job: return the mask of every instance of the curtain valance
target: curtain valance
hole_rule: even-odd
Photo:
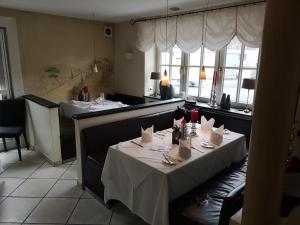
[[[136,45],[139,50],[144,52],[150,49],[153,45],[157,46],[159,50],[163,51],[170,50],[176,44],[180,49],[186,53],[192,53],[199,49],[202,45],[211,50],[217,50],[222,48],[228,44],[232,39],[236,35],[242,43],[250,47],[259,47],[261,44],[265,10],[265,3],[218,10],[209,11],[204,13],[198,13],[168,18],[166,23],[166,19],[150,20],[137,23],[137,41]]]

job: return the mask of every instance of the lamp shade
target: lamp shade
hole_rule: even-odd
[[[160,80],[161,78],[161,73],[159,72],[151,72],[151,76],[150,79],[155,80]]]
[[[246,89],[251,90],[255,89],[256,79],[251,79],[245,78],[244,80],[243,78],[242,88]]]
[[[204,66],[203,66],[201,70],[200,69],[199,78],[201,80],[206,80],[206,74]]]

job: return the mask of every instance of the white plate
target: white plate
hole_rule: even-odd
[[[224,129],[223,134],[224,134],[227,135],[225,134],[230,134],[230,130],[226,129]]]
[[[206,142],[202,142],[201,145],[201,146],[205,148],[213,149],[216,147]]]

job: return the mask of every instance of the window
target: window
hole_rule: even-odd
[[[244,45],[235,37],[227,47],[225,51],[224,71],[223,80],[223,93],[230,94],[232,102],[243,103],[247,103],[248,90],[242,88],[242,82],[244,78],[249,78],[256,79],[258,64],[259,52],[259,48],[251,48]],[[250,91],[249,100],[249,104],[252,104],[253,102],[254,91]]]
[[[160,68],[161,74],[164,74],[165,69],[166,69],[170,79],[170,82],[175,89],[175,94],[177,94],[178,95],[181,89],[181,79],[180,70],[182,63],[182,59],[183,59],[182,55],[182,51],[176,46],[175,46],[168,52],[163,52],[161,53],[160,62]]]
[[[9,70],[7,54],[6,47],[6,42],[5,29],[1,28],[0,31],[0,100],[2,99],[6,99],[11,97],[10,83],[9,74]]]
[[[213,77],[215,62],[216,52],[201,48],[198,51],[188,55],[188,62],[187,71],[188,75],[187,94],[190,96],[194,96],[208,98],[210,97],[210,93],[211,85]],[[205,65],[206,76],[206,80],[199,80],[199,73],[203,65],[204,67]]]
[[[203,47],[194,53],[188,54],[183,53],[177,46],[167,53],[163,52],[160,55],[160,60],[159,64],[161,73],[163,74],[166,68],[170,77],[170,81],[175,89],[175,94],[179,94],[180,91],[185,91],[189,97],[199,97],[203,100],[209,100],[212,84],[213,74],[215,70],[219,70],[221,78],[217,87],[217,99],[221,99],[222,92],[231,95],[231,101],[236,104],[246,104],[247,102],[248,90],[242,88],[242,80],[245,78],[256,78],[258,66],[260,49],[247,47],[240,42],[236,36],[226,47],[219,51],[211,51]],[[203,65],[205,67],[206,75],[206,80],[199,80],[199,73]],[[249,91],[249,104],[253,104],[254,91]]]

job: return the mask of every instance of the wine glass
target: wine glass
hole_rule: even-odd
[[[103,92],[100,92],[99,99],[102,104],[103,105],[104,105],[105,95]]]

